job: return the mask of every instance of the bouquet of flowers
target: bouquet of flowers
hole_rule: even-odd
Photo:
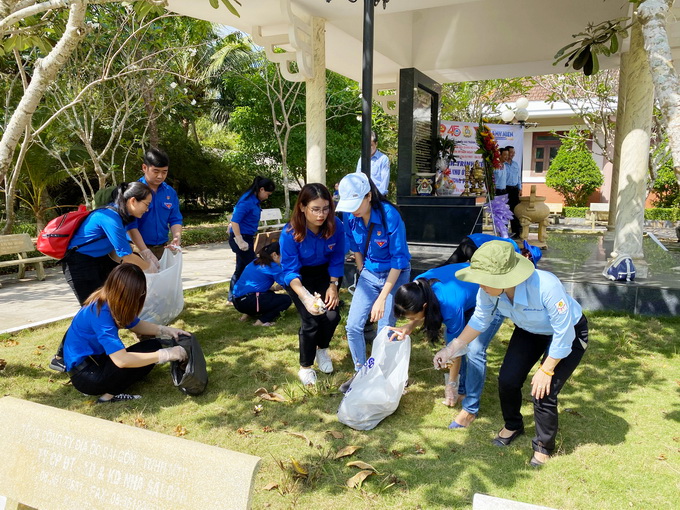
[[[476,140],[479,148],[475,153],[481,154],[485,173],[485,182],[488,196],[493,199],[495,194],[494,169],[501,169],[500,154],[498,145],[493,134],[481,118],[476,133]]]

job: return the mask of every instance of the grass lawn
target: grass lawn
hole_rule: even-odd
[[[502,423],[498,401],[496,377],[511,330],[506,323],[489,349],[489,371],[480,416],[469,430],[446,430],[454,413],[442,405],[443,376],[430,368],[433,350],[418,334],[414,337],[409,386],[397,412],[371,431],[358,432],[341,425],[334,416],[342,397],[335,388],[350,375],[351,363],[342,324],[331,347],[337,372],[329,376],[319,374],[319,384],[312,390],[304,389],[297,380],[297,314],[291,308],[273,328],[256,328],[238,321],[238,312],[225,304],[226,287],[216,286],[188,291],[185,310],[175,325],[195,332],[207,356],[211,379],[205,395],[187,398],[172,386],[167,366],[157,367],[146,381],[132,389],[144,397],[135,402],[99,406],[70,387],[67,377],[45,368],[69,322],[0,337],[0,357],[8,363],[0,373],[0,393],[163,433],[260,456],[262,461],[254,489],[254,508],[393,509],[469,508],[476,492],[562,509],[680,508],[680,319],[590,313],[590,346],[579,368],[561,393],[559,452],[541,471],[528,467],[534,426],[528,390],[524,410],[527,434],[504,450],[489,444]],[[345,482],[359,471],[346,463],[359,460],[370,464],[378,471],[358,488],[349,489]],[[283,395],[285,402],[262,401],[254,394],[260,386]],[[362,447],[351,456],[334,461],[335,452],[348,445]],[[308,476],[297,477],[291,461],[296,460]]]

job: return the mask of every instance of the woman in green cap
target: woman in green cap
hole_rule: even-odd
[[[452,355],[487,329],[497,311],[514,322],[515,328],[499,373],[499,396],[505,424],[493,441],[494,446],[506,447],[525,432],[521,411],[523,384],[537,361],[542,362],[531,379],[536,435],[532,442],[534,452],[529,465],[536,467],[543,465],[554,451],[558,426],[557,395],[580,362],[588,343],[588,324],[581,307],[565,290],[559,279],[550,272],[535,269],[531,261],[516,253],[509,243],[492,240],[480,247],[473,256],[469,267],[456,271],[456,279],[480,284],[474,315],[459,336],[436,354],[433,361],[436,368],[444,368]]]

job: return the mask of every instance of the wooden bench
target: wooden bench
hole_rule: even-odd
[[[258,228],[258,231],[263,232],[261,231],[274,230],[281,229],[286,224],[283,220],[283,218],[281,210],[277,208],[270,208],[268,209],[263,209],[261,212],[260,220]]]
[[[608,221],[609,207],[609,203],[591,203],[588,212],[591,223],[591,228],[595,230],[595,221]]]
[[[26,265],[32,264],[36,267],[37,279],[41,281],[45,279],[45,274],[43,262],[55,260],[51,257],[47,256],[28,257],[27,253],[36,250],[29,234],[20,234],[4,235],[0,236],[0,255],[16,255],[18,259],[14,260],[0,261],[0,267],[19,266],[18,279],[25,278]]]
[[[553,224],[559,224],[559,219],[562,215],[563,211],[563,203],[546,203],[550,210],[550,214],[549,218]]]

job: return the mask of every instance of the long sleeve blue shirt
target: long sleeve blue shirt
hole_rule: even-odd
[[[64,360],[67,370],[70,370],[82,362],[87,356],[103,354],[109,355],[125,348],[119,336],[119,329],[112,315],[107,303],[103,304],[98,314],[96,303],[91,303],[79,309],[66,333],[64,344]],[[139,323],[139,318],[135,318],[131,324],[124,327],[128,329],[132,328]]]
[[[137,228],[146,245],[163,245],[168,242],[170,227],[183,224],[183,218],[180,212],[179,200],[176,191],[170,186],[164,182],[159,186],[157,191],[152,193],[152,198],[148,210],[141,218],[133,220],[130,224],[127,225],[127,230]],[[145,177],[142,177],[139,181],[147,184]]]
[[[466,262],[437,267],[421,274],[418,278],[440,280],[432,285],[433,291],[439,302],[443,322],[446,328],[445,335],[446,344],[459,335],[465,327],[465,312],[475,307],[479,285],[459,280],[455,277],[455,272],[470,265]]]
[[[255,194],[248,192],[241,196],[236,205],[231,219],[232,223],[236,223],[240,226],[240,234],[253,235],[257,233],[259,223],[261,214],[261,203]]]
[[[385,154],[378,150],[371,156],[370,166],[371,168],[371,179],[381,194],[386,195],[388,191],[390,176],[390,164],[389,159]],[[361,172],[362,170],[361,157],[357,164],[356,172]]]
[[[468,325],[481,332],[487,329],[493,318],[493,311],[496,306],[500,314],[511,319],[519,327],[534,334],[553,335],[548,351],[549,356],[560,360],[569,355],[575,335],[574,327],[582,317],[582,307],[566,291],[558,278],[552,273],[536,269],[529,278],[515,287],[514,299],[511,303],[506,294],[493,298],[480,289],[477,295],[475,312]]]
[[[107,208],[100,208],[90,213],[76,231],[69,244],[69,248],[73,248],[91,240],[106,236],[78,249],[79,253],[95,257],[101,257],[114,250],[120,258],[133,253],[127,238],[126,229],[118,212]]]
[[[283,278],[287,287],[294,278],[300,278],[300,268],[328,264],[330,277],[341,278],[344,273],[345,233],[343,224],[337,217],[333,217],[336,229],[333,235],[327,239],[315,234],[308,229],[303,242],[296,242],[293,236],[294,234],[292,227],[288,224],[284,227],[279,240],[281,251],[281,262],[283,269]]]
[[[238,298],[250,293],[268,291],[275,282],[283,286],[285,285],[283,277],[283,269],[280,264],[274,263],[267,265],[258,265],[253,261],[247,265],[238,281],[234,285],[233,293],[234,297]]]
[[[518,186],[521,190],[522,181],[521,170],[518,163],[514,160],[508,163],[505,163],[506,181],[506,186]]]
[[[406,239],[406,232],[404,223],[397,209],[389,203],[383,203],[385,221],[383,222],[379,211],[372,208],[368,226],[364,224],[363,219],[348,215],[347,223],[349,231],[350,250],[364,255],[364,267],[374,273],[386,272],[393,268],[403,270],[409,267],[411,257]],[[366,240],[372,224],[371,236],[366,254]]]
[[[507,170],[504,164],[500,169],[493,169],[494,181],[494,188],[501,190],[505,190],[507,185]]]

